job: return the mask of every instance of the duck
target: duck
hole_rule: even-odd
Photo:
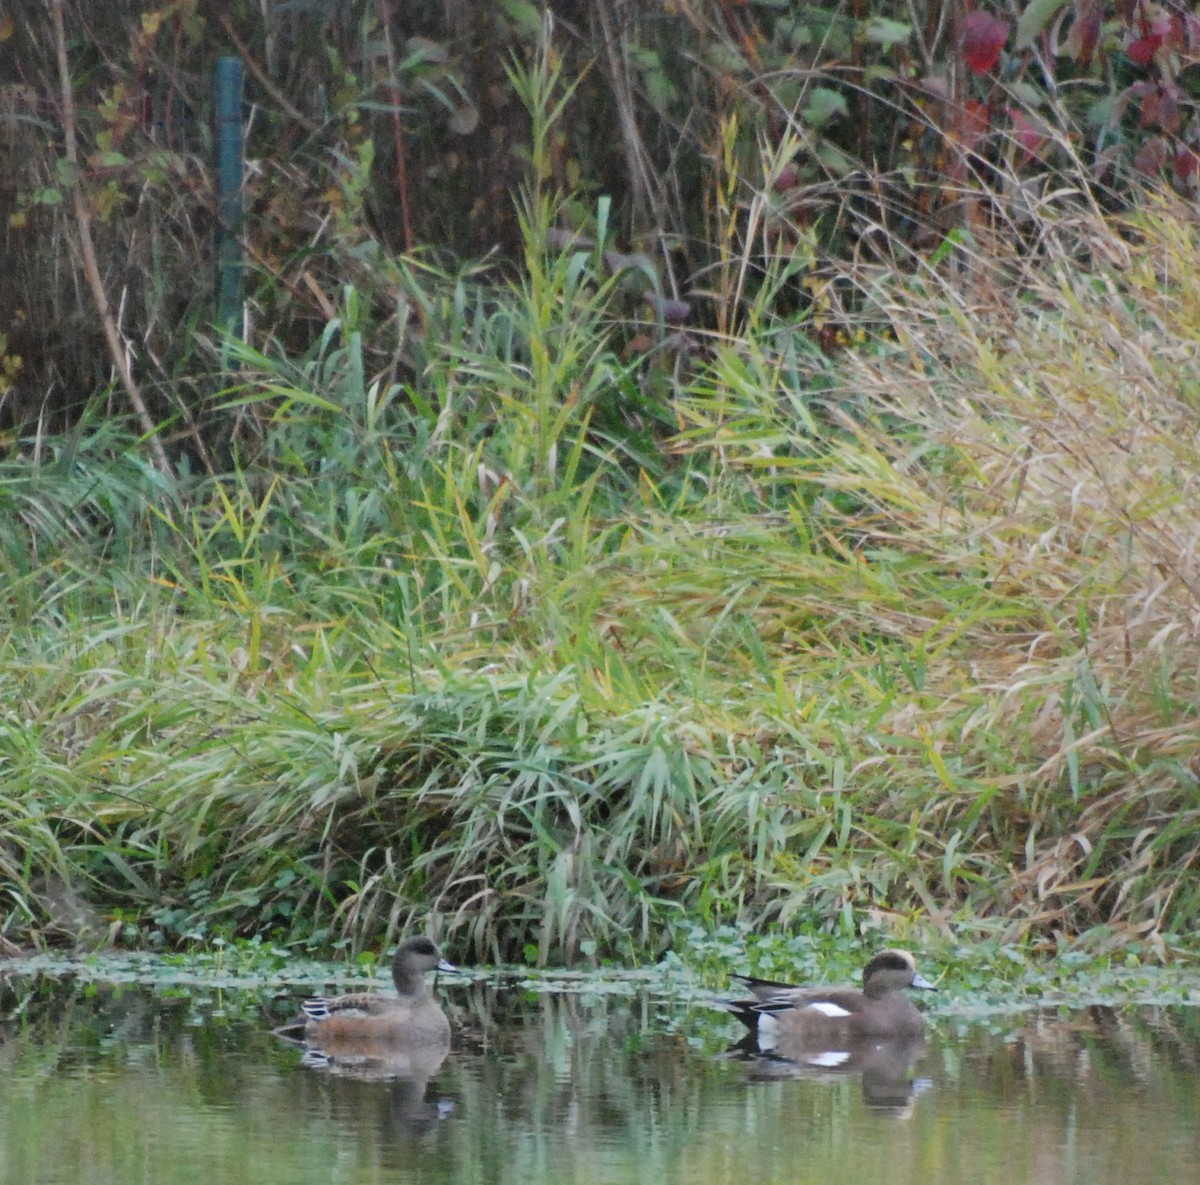
[[[436,944],[427,937],[413,937],[401,943],[393,956],[391,970],[397,996],[361,991],[332,997],[312,997],[301,1002],[302,1016],[275,1031],[277,1035],[290,1039],[303,1038],[306,1044],[328,1051],[372,1042],[434,1052],[447,1049],[451,1040],[449,1019],[427,988],[424,975],[433,970],[452,972],[458,970],[444,958]]]
[[[914,1078],[912,1070],[925,1048],[924,1036],[850,1039],[836,1049],[785,1044],[781,1050],[759,1050],[753,1035],[748,1034],[744,1040],[727,1053],[726,1059],[738,1061],[747,1066],[747,1077],[752,1081],[777,1081],[791,1079],[833,1083],[856,1077],[860,1080],[864,1103],[873,1108],[885,1109],[895,1114],[907,1114],[918,1096],[931,1086],[929,1078]]]
[[[938,990],[918,973],[912,953],[890,948],[876,954],[864,969],[862,990],[849,986],[803,987],[745,976],[733,977],[748,987],[752,998],[722,1002],[724,1007],[747,1027],[760,1052],[778,1051],[786,1053],[786,1049],[829,1049],[864,1040],[909,1040],[923,1037],[925,1018],[904,993],[907,989]]]

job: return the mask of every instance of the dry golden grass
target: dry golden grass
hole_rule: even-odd
[[[801,347],[806,328],[757,309],[747,332],[664,386],[680,431],[657,457],[639,435],[619,436],[627,380],[605,344],[606,303],[577,260],[549,261],[536,286],[492,297],[505,315],[430,337],[419,389],[373,396],[348,331],[327,362],[285,370],[246,354],[244,397],[283,398],[272,479],[234,473],[179,508],[79,460],[70,480],[28,491],[23,527],[40,550],[10,582],[0,687],[31,723],[4,734],[8,833],[25,837],[5,859],[16,927],[37,916],[37,877],[48,872],[88,885],[119,926],[171,940],[225,930],[372,942],[430,918],[483,958],[569,959],[597,949],[640,957],[669,941],[674,920],[819,927],[865,924],[1021,935],[1096,928],[1159,938],[1193,930],[1200,908],[1194,872],[1200,829],[1195,485],[1200,474],[1200,234],[1193,211],[1161,200],[1122,220],[1066,215],[1023,249],[976,245],[936,267],[847,270],[867,301],[850,322],[858,343],[830,362]],[[121,513],[122,565],[84,561],[91,516]],[[524,370],[487,335],[539,341],[543,366]]]

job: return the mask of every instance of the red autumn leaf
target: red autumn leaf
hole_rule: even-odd
[[[1010,107],[1008,112],[1014,128],[1018,142],[1026,155],[1026,161],[1034,156],[1046,141],[1047,137],[1040,127],[1033,122],[1022,110]]]
[[[1148,66],[1171,31],[1171,19],[1164,14],[1160,14],[1147,23],[1141,21],[1142,35],[1125,47],[1125,53],[1137,66]]]
[[[1166,85],[1161,95],[1158,112],[1158,122],[1161,129],[1165,132],[1172,134],[1179,132],[1181,124],[1181,113],[1179,105],[1179,93],[1177,87]]]
[[[987,105],[976,100],[968,100],[964,105],[962,117],[956,130],[959,141],[967,151],[973,151],[988,133],[990,125],[990,111]]]
[[[1200,168],[1200,156],[1193,150],[1185,146],[1180,146],[1177,150],[1173,164],[1176,176],[1181,183],[1186,183],[1195,176]]]
[[[1154,126],[1159,120],[1160,103],[1161,99],[1159,93],[1156,89],[1147,93],[1144,97],[1141,105],[1139,122],[1141,127],[1146,128]]]
[[[800,179],[798,166],[792,161],[783,166],[773,183],[773,187],[777,193],[783,193],[797,185]]]
[[[1137,153],[1134,162],[1136,168],[1144,174],[1153,175],[1160,173],[1166,163],[1168,154],[1166,141],[1159,136],[1146,140]]]
[[[1135,64],[1143,67],[1150,64],[1162,42],[1162,37],[1158,35],[1151,35],[1138,39],[1127,46],[1125,50],[1126,54]]]
[[[977,74],[985,74],[994,69],[1009,35],[1009,23],[986,12],[972,11],[966,15],[963,25],[963,53],[968,69]]]
[[[1168,49],[1174,52],[1180,52],[1185,50],[1185,28],[1183,20],[1177,16],[1172,16],[1169,21],[1168,30],[1165,36],[1164,41]]]
[[[1077,17],[1068,36],[1068,45],[1082,66],[1089,66],[1099,41],[1102,24],[1099,6],[1091,5]]]

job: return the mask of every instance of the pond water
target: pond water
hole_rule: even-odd
[[[455,1046],[442,1065],[313,1066],[269,1032],[293,1008],[290,1000],[193,984],[157,987],[29,976],[8,970],[0,980],[0,1182],[105,1184],[203,1182],[503,1185],[752,1182],[757,1185],[847,1182],[1093,1185],[1192,1181],[1200,1175],[1200,1008],[1155,1006],[1031,1012],[973,1020],[946,1010],[934,1014],[923,1048],[884,1051],[838,1066],[803,1066],[727,1053],[738,1025],[692,999],[658,997],[630,983],[598,991],[539,991],[500,982],[442,983],[437,990],[455,1019]]]

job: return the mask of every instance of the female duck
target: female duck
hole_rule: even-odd
[[[918,1039],[924,1030],[924,1018],[904,993],[906,989],[937,990],[917,972],[912,954],[903,950],[884,950],[871,959],[864,971],[862,991],[851,987],[801,987],[743,976],[734,977],[749,986],[753,999],[727,1002],[726,1006],[756,1036],[759,1050],[770,1050],[789,1045],[823,1049],[858,1039]]]
[[[446,1015],[428,991],[424,976],[431,970],[454,971],[454,967],[444,960],[437,946],[429,938],[417,937],[402,942],[392,960],[392,976],[398,996],[394,997],[365,992],[354,993],[333,997],[316,997],[302,1001],[303,1019],[278,1031],[287,1037],[301,1031],[308,1042],[319,1046],[333,1042],[385,1042],[413,1047],[444,1048],[449,1046],[450,1028]]]

